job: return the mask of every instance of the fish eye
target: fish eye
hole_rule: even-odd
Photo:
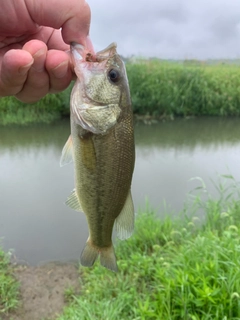
[[[115,69],[111,69],[108,73],[108,77],[110,80],[110,81],[115,83],[119,81],[120,79],[120,75],[119,71]]]

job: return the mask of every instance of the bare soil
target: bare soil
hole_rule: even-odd
[[[76,293],[80,291],[79,274],[77,265],[72,263],[63,264],[57,263],[50,263],[45,265],[36,267],[30,266],[18,266],[14,267],[14,273],[17,279],[20,283],[20,307],[13,313],[3,316],[2,320],[50,320],[55,319],[62,311],[66,303],[64,295],[65,291],[70,288]]]

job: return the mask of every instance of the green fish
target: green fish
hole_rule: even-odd
[[[133,118],[128,80],[124,64],[116,49],[116,43],[112,44],[105,49],[95,54],[88,52],[83,46],[73,43],[70,48],[77,78],[71,94],[70,104],[71,116],[71,134],[63,149],[60,164],[63,165],[73,160],[75,176],[75,188],[65,203],[75,210],[83,212],[86,216],[89,228],[89,237],[80,257],[80,261],[83,266],[92,266],[99,255],[101,265],[113,271],[118,271],[115,253],[112,241],[112,232],[115,223],[117,235],[121,240],[129,238],[133,232],[134,226],[134,208],[131,193],[131,184],[134,167],[135,157]]]

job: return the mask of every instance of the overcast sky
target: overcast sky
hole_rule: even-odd
[[[97,51],[101,50],[114,41],[118,43],[118,52],[124,56],[128,57],[132,55],[151,57],[155,56],[160,58],[177,59],[240,58],[240,0],[87,0],[91,8],[92,13],[91,36],[94,46]]]

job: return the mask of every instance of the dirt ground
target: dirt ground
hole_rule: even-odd
[[[61,313],[66,302],[64,295],[65,290],[71,287],[76,293],[80,291],[78,265],[71,263],[66,264],[54,263],[50,263],[45,265],[36,267],[26,266],[16,266],[14,269],[15,276],[20,283],[21,305],[14,313],[3,316],[2,320],[49,320],[55,319],[57,315]]]

